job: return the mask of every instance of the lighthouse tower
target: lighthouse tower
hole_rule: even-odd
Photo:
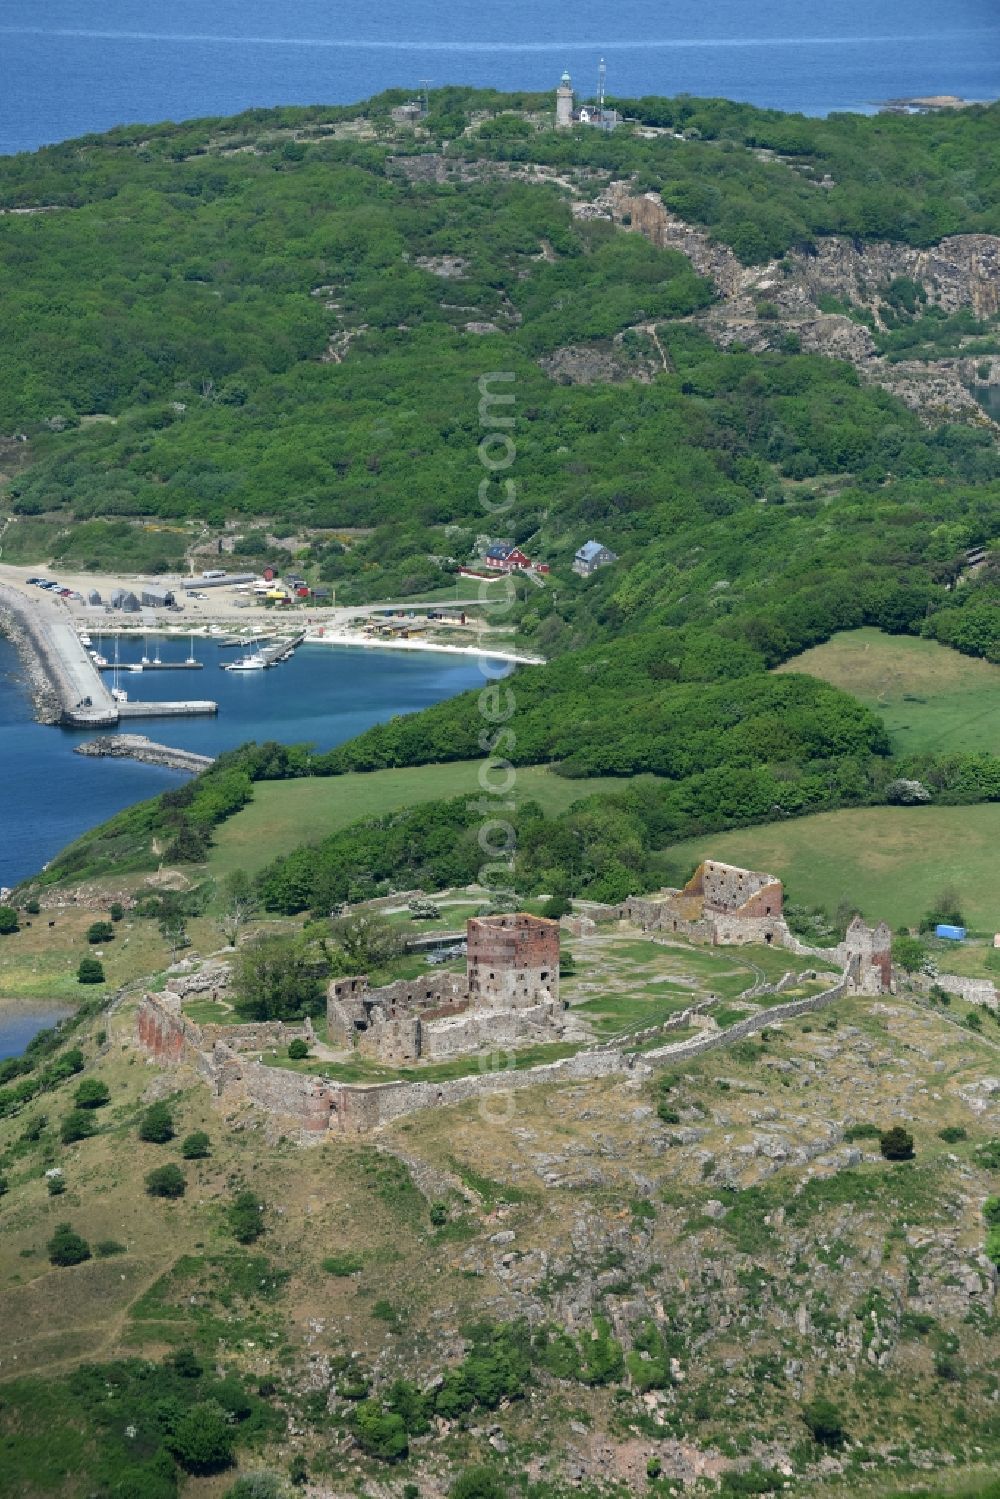
[[[573,123],[573,106],[574,94],[570,76],[568,71],[564,71],[559,85],[556,91],[556,128],[571,128]]]

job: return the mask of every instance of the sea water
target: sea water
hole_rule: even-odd
[[[327,749],[396,714],[413,712],[485,682],[477,657],[318,645],[300,647],[288,662],[266,671],[239,674],[219,669],[241,653],[196,638],[194,652],[206,665],[201,671],[122,672],[120,681],[132,700],[210,699],[220,704],[218,717],[137,719],[121,724],[122,731],[144,734],[157,741],[211,755],[251,740],[312,743]],[[0,640],[0,885],[11,885],[36,872],[73,838],[127,806],[188,779],[182,773],[125,760],[89,758],[72,753],[74,746],[94,734],[35,724],[18,659],[8,641]],[[186,637],[160,640],[161,660],[184,660],[192,647]],[[121,645],[121,662],[141,660],[142,638]],[[105,654],[111,654],[110,637],[104,637]]]
[[[384,0],[376,6],[368,0],[213,0],[175,0],[167,7],[144,0],[5,0],[0,15],[0,153],[14,152],[119,124],[221,114],[284,103],[348,103],[393,86],[415,91],[421,82],[551,90],[566,67],[583,95],[594,92],[600,55],[607,60],[609,90],[625,97],[645,94],[723,96],[815,115],[841,110],[867,111],[888,98],[943,93],[988,100],[1000,95],[1000,7],[991,0],[844,0],[820,8],[795,0],[689,0],[618,0],[612,5],[591,0],[508,0],[490,7],[477,0]]]

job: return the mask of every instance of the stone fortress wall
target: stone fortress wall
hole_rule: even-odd
[[[418,1080],[359,1085],[267,1066],[242,1053],[284,1042],[307,1027],[199,1027],[182,1014],[180,993],[148,994],[138,1008],[137,1043],[155,1062],[194,1067],[227,1110],[246,1106],[262,1111],[276,1127],[305,1143],[334,1135],[360,1135],[420,1109],[482,1099],[482,1106],[505,1118],[511,1092],[536,1085],[644,1073],[650,1064],[686,1060],[802,1014],[821,1009],[846,994],[879,995],[892,992],[891,933],[885,923],[872,927],[855,917],[842,944],[830,949],[809,948],[792,934],[782,918],[782,884],[771,876],[712,863],[702,866],[687,887],[592,911],[603,918],[632,920],[648,931],[684,930],[682,935],[718,945],[765,940],[840,969],[840,976],[819,994],[768,1006],[723,1030],[702,1028],[697,1036],[642,1052],[593,1044],[560,1061],[515,1071],[498,1056],[536,1037],[550,1040],[558,1031],[558,924],[526,916],[480,919],[482,930],[470,935],[470,969],[475,965],[477,986],[453,973],[439,973],[371,990],[365,975],[333,980],[329,990],[330,1038],[382,1057],[441,1058],[479,1052],[481,1068],[464,1077],[438,1082]],[[671,1019],[658,1033],[700,1021],[704,1000]],[[785,980],[746,991],[748,996],[781,993]],[[630,1037],[633,1048],[654,1034]]]
[[[578,1082],[619,1075],[644,1075],[651,1063],[687,1060],[795,1016],[824,1008],[849,990],[843,977],[823,993],[768,1007],[724,1030],[706,1031],[695,1037],[641,1053],[625,1051],[617,1047],[593,1046],[560,1061],[515,1071],[485,1058],[483,1069],[464,1077],[440,1082],[405,1081],[366,1085],[341,1083],[318,1076],[274,1068],[236,1054],[220,1042],[206,1051],[198,1028],[184,1018],[174,995],[146,995],[139,1009],[138,1041],[153,1059],[165,1065],[190,1064],[208,1084],[224,1108],[233,1109],[248,1105],[265,1113],[281,1131],[305,1143],[315,1143],[330,1135],[359,1136],[424,1108],[451,1105],[479,1098],[498,1120],[507,1116],[510,1092],[547,1083]]]

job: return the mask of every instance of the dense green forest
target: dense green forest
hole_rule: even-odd
[[[30,462],[8,482],[5,557],[169,569],[197,529],[241,525],[246,556],[264,550],[269,532],[298,535],[298,553],[349,602],[439,585],[491,527],[553,566],[548,588],[517,584],[516,627],[552,664],[517,674],[515,710],[498,752],[516,764],[555,763],[567,776],[650,774],[656,795],[624,808],[599,860],[523,852],[522,877],[605,891],[656,877],[649,858],[668,836],[884,797],[900,774],[878,720],[847,696],[805,678],[767,674],[802,649],[859,624],[927,636],[1000,662],[996,551],[1000,456],[992,429],[925,421],[846,364],[803,353],[779,331],[766,353],[719,349],[690,321],[715,295],[683,256],[571,209],[615,177],[629,177],[752,263],[831,233],[928,245],[946,233],[1000,230],[997,106],[925,118],[790,117],[722,101],[642,100],[622,103],[647,129],[552,131],[550,98],[439,90],[420,136],[390,125],[391,94],[354,109],[283,110],[114,132],[0,162],[0,204],[47,211],[0,216],[0,425],[29,438]],[[194,785],[126,815],[52,867],[53,876],[147,855],[152,832],[166,833],[172,858],[200,858],[216,822],[241,806],[262,774],[316,774],[463,758],[484,752],[476,696],[468,695],[291,766],[227,760]],[[511,375],[516,503],[496,521],[483,506],[481,379],[493,370]],[[892,283],[878,340],[890,357],[936,350],[986,325],[928,307],[918,283]],[[938,795],[967,801],[996,794],[992,761],[913,766]],[[615,352],[617,378],[572,385],[547,373],[549,356],[568,347]],[[611,546],[620,560],[588,581],[571,574],[572,553],[591,535]],[[347,845],[337,845],[301,902],[345,891]],[[388,830],[376,831],[370,868],[385,868]],[[987,565],[966,577],[966,553],[985,546]],[[427,828],[454,825],[454,812],[429,810]],[[486,500],[502,497],[506,470],[486,483]],[[391,857],[421,864],[418,845]]]

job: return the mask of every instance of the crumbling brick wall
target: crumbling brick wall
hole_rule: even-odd
[[[288,1023],[279,1021],[257,1022],[240,1025],[203,1024],[199,1027],[203,1045],[210,1048],[218,1041],[234,1052],[257,1051],[276,1048],[285,1049],[292,1040],[303,1039],[310,1045],[315,1041],[315,1034],[311,1021],[307,1018],[304,1022]]]
[[[447,971],[426,974],[414,980],[399,980],[372,990],[366,975],[359,975],[333,980],[327,990],[327,1032],[330,1045],[346,1047],[364,1043],[365,1049],[377,1055],[369,1035],[374,1025],[415,1015],[457,1012],[466,1006],[468,999],[466,982],[463,976]],[[375,1011],[381,1012],[381,1021],[375,1022]],[[393,1044],[388,1032],[383,1032],[388,1044]]]
[[[179,997],[169,993],[145,995],[139,1006],[136,1023],[136,1032],[139,1045],[160,1063],[175,1063],[196,1056],[203,1044],[200,1029],[183,1016]]]

